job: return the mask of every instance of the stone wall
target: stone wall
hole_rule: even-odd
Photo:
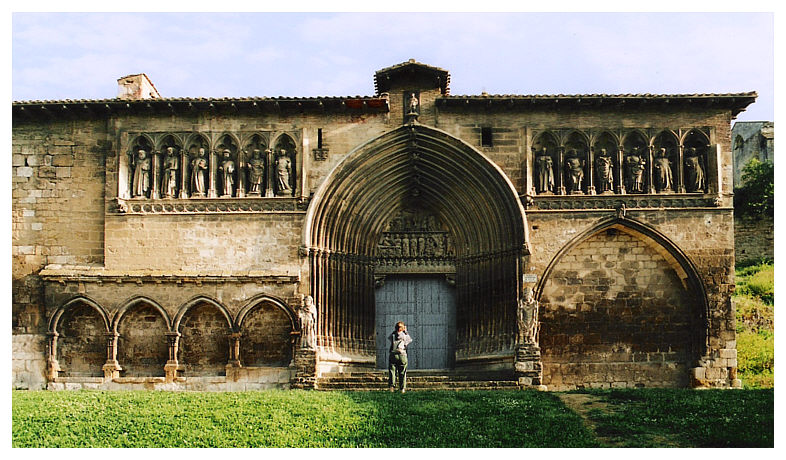
[[[390,112],[334,110],[271,110],[220,112],[207,106],[179,112],[139,111],[13,120],[12,258],[13,386],[39,388],[45,385],[47,321],[61,311],[57,353],[62,373],[48,384],[50,388],[254,389],[287,386],[297,373],[299,385],[310,386],[317,356],[293,351],[294,313],[289,305],[309,290],[311,273],[300,248],[309,198],[343,159],[359,146],[402,125],[407,84],[390,87]],[[734,313],[729,300],[733,291],[732,170],[729,110],[681,108],[656,110],[642,107],[528,108],[438,108],[439,89],[420,90],[421,123],[441,129],[469,144],[498,165],[520,195],[529,223],[529,271],[541,278],[543,310],[541,337],[547,384],[556,389],[584,384],[684,386],[691,367],[694,384],[729,386],[736,370]],[[709,170],[710,193],[673,197],[683,204],[631,206],[626,216],[664,237],[661,246],[623,233],[586,235],[586,242],[574,239],[614,215],[618,201],[632,198],[615,194],[594,211],[573,201],[564,209],[548,209],[528,195],[533,189],[531,152],[535,132],[546,130],[642,129],[654,132],[664,128],[707,128],[721,167]],[[129,200],[120,206],[128,149],[141,132],[160,140],[171,132],[183,137],[198,134],[216,144],[221,138],[263,133],[270,142],[284,132],[297,141],[295,197],[237,201],[216,198],[209,207],[187,210],[188,200]],[[686,334],[699,335],[693,328],[688,332],[676,298],[685,293],[663,243],[678,247],[682,263],[693,266],[706,303],[706,350],[687,352]],[[167,333],[180,333],[181,374],[173,379],[161,375],[168,358]],[[117,358],[122,370],[118,376],[100,377],[107,358],[107,336],[117,328]],[[491,129],[492,146],[481,146],[482,129]],[[669,333],[654,333],[653,324],[670,325]],[[636,277],[618,276],[618,272],[638,270]],[[596,250],[612,259],[595,262]],[[84,299],[64,311],[60,308],[74,299]],[[322,148],[315,153],[319,129],[322,133]]]
[[[146,303],[138,303],[126,313],[116,328],[119,333],[117,359],[122,365],[123,371],[120,375],[127,376],[164,376],[164,368],[168,359],[168,344],[166,334],[169,330],[169,325],[167,321],[155,307]]]
[[[702,330],[691,330],[691,317],[701,313],[675,270],[664,257],[639,238],[613,227],[588,238],[562,255],[542,289],[540,318],[541,322],[540,341],[544,371],[543,384],[556,391],[581,387],[604,388],[646,386],[685,386],[688,382],[687,365],[690,360],[691,338]]]
[[[774,219],[770,217],[752,218],[735,216],[734,221],[735,255],[735,259],[737,263],[742,263],[762,260],[763,259],[774,260]]]

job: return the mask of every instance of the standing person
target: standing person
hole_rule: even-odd
[[[402,393],[406,392],[406,372],[408,363],[406,351],[408,344],[412,342],[412,338],[407,333],[405,322],[397,322],[393,333],[389,337],[391,344],[389,352],[389,391],[395,391],[396,383],[397,382]]]

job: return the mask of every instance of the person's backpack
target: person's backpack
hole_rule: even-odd
[[[401,352],[405,351],[405,348],[404,341],[398,338],[398,334],[399,333],[395,332],[391,335],[393,335],[393,340],[392,338],[390,352]]]

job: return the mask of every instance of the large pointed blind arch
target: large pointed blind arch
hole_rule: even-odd
[[[527,227],[524,212],[515,189],[500,168],[468,144],[440,130],[419,125],[406,125],[378,137],[356,148],[331,173],[315,194],[308,211],[304,231],[304,245],[309,251],[311,270],[311,290],[319,307],[319,344],[327,349],[374,357],[374,323],[373,266],[377,242],[389,218],[407,206],[416,204],[437,214],[450,229],[455,241],[457,261],[458,317],[457,358],[483,352],[510,349],[515,335],[515,311],[524,257],[527,253]]]

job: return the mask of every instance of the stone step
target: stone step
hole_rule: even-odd
[[[512,380],[496,381],[489,381],[465,380],[461,381],[441,380],[434,381],[422,380],[411,380],[407,378],[407,388],[413,390],[457,390],[461,389],[472,390],[495,390],[499,389],[514,390],[519,388],[518,383]],[[362,380],[330,379],[317,379],[317,388],[321,390],[337,390],[360,391],[387,390],[387,380]]]

